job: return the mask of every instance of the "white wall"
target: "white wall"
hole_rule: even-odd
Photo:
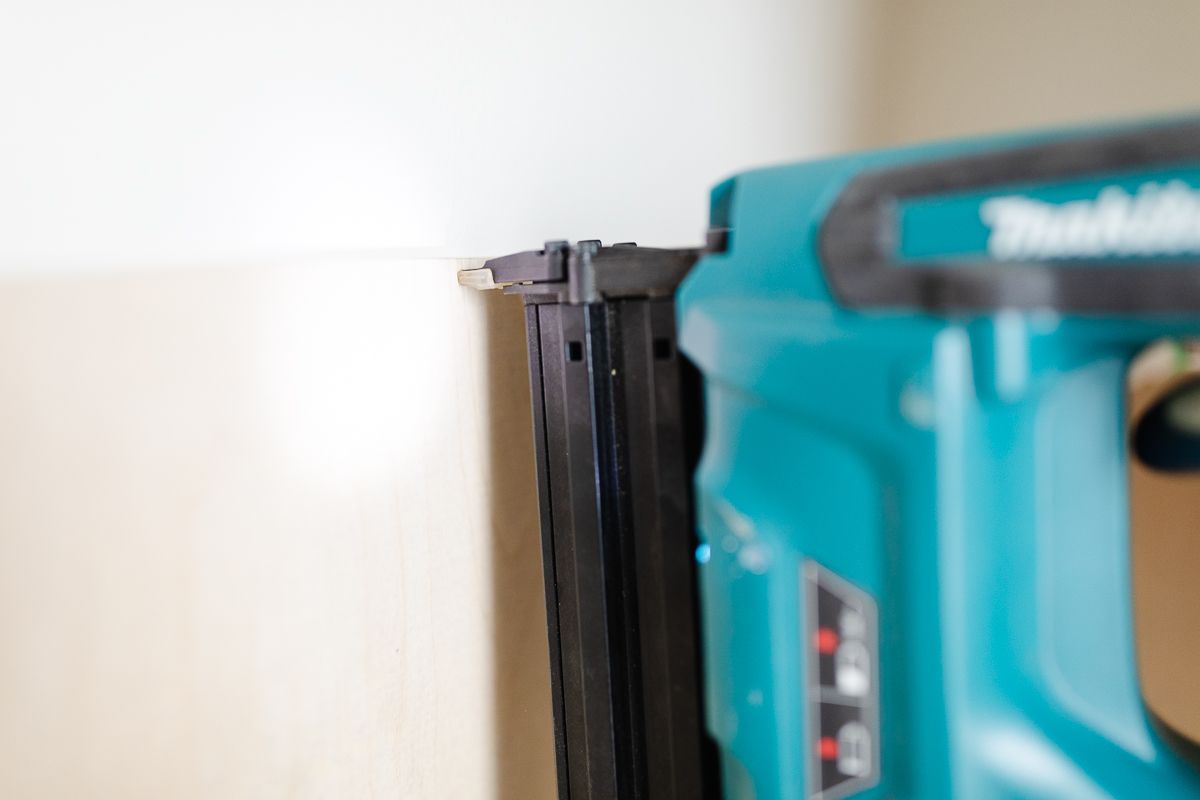
[[[444,0],[218,0],[211,2],[12,0],[0,17],[0,271],[286,262],[320,255],[491,255],[538,246],[545,238],[596,238],[688,245],[702,239],[708,186],[737,168],[828,149],[843,133],[850,15],[842,3],[781,0],[612,0],[608,2]]]

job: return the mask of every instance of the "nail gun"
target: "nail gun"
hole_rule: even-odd
[[[1200,459],[1179,457],[1180,442],[1200,452],[1200,393],[1177,385],[1151,414],[1130,457],[1125,378],[1133,357],[1156,340],[1200,337],[1200,121],[1162,122],[983,139],[853,155],[742,173],[713,189],[707,245],[685,251],[558,241],[459,274],[461,283],[524,296],[533,402],[559,790],[562,800],[741,798],[1200,797],[1195,734],[1148,701],[1139,673],[1131,585],[1127,463],[1162,451],[1194,471]]]

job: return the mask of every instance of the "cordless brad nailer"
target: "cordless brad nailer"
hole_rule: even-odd
[[[1136,618],[1131,558],[1142,530],[1130,522],[1130,470],[1182,480],[1200,468],[1200,382],[1186,368],[1189,338],[1200,337],[1200,121],[1173,121],[940,144],[746,172],[714,188],[707,246],[690,251],[558,242],[459,274],[462,283],[525,296],[560,798],[572,800],[738,798],[1199,798],[1200,668],[1191,697],[1163,703],[1146,675],[1189,678],[1195,660],[1138,652],[1142,637],[1183,630],[1200,642],[1200,609],[1178,621]],[[1168,391],[1137,421],[1131,415],[1127,380],[1136,357],[1170,341]]]

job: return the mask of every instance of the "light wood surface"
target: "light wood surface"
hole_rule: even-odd
[[[543,608],[521,309],[513,299],[458,288],[450,261],[355,261],[273,269],[19,280],[0,283],[0,713],[0,798],[548,798],[554,786]]]

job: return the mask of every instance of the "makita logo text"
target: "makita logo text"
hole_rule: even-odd
[[[1166,257],[1200,252],[1200,192],[1181,180],[1165,182],[1146,182],[1133,193],[1117,186],[1106,187],[1094,198],[1054,204],[1016,195],[996,197],[983,202],[980,207],[980,218],[991,230],[987,243],[988,254],[999,261],[1083,258]]]

